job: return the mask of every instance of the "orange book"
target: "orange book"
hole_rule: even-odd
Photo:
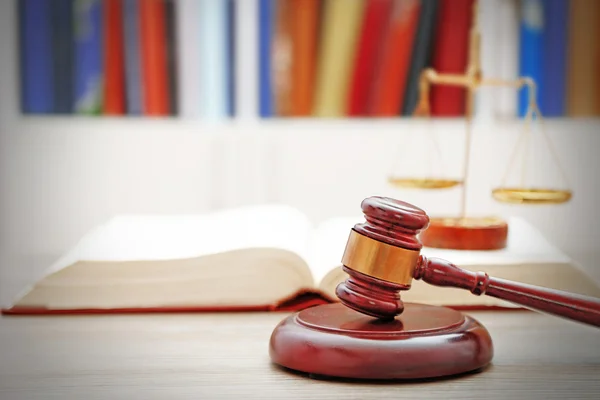
[[[140,0],[139,4],[141,33],[142,77],[143,90],[144,94],[143,103],[143,111],[145,115],[169,115],[169,97],[167,67],[165,5],[162,0]]]
[[[394,116],[399,115],[402,108],[408,72],[411,62],[411,56],[414,38],[418,25],[421,5],[419,0],[395,0],[392,11],[392,17],[387,31],[384,36],[379,65],[376,70],[376,78],[371,97],[370,115],[377,116]]]
[[[292,2],[291,13],[293,17],[291,21],[292,52],[291,95],[290,113],[294,116],[307,116],[311,114],[312,109],[315,80],[319,23],[319,9],[320,5],[319,0],[296,0]]]
[[[123,36],[122,13],[122,5],[121,0],[104,0],[104,57],[105,81],[105,91],[103,109],[103,114],[114,115],[121,115],[125,113],[125,82]]]
[[[597,37],[598,11],[600,7],[597,0],[579,0],[570,2],[568,70],[567,75],[567,115],[573,117],[589,117],[595,114],[597,99],[598,64],[595,49],[600,42]]]

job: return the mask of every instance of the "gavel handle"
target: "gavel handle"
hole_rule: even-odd
[[[421,256],[414,274],[414,278],[436,286],[466,289],[477,295],[486,295],[511,302],[532,310],[538,311],[600,327],[600,299],[562,291],[535,286],[492,277],[483,272],[473,272],[465,270],[445,260],[437,258],[428,258]]]

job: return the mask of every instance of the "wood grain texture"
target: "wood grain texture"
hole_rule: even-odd
[[[525,311],[513,312],[485,312],[469,313],[487,327],[494,341],[495,351],[491,366],[483,372],[448,380],[402,383],[356,383],[348,381],[322,381],[283,371],[269,362],[268,343],[273,329],[288,314],[282,313],[263,313],[62,317],[0,317],[0,400],[41,399],[211,399],[233,398],[256,399],[349,399],[388,398],[535,399],[600,399],[600,330],[557,318]]]
[[[511,302],[525,307],[529,309],[543,312],[600,327],[600,299],[593,297],[507,280],[489,276],[484,272],[474,272],[463,269],[446,260],[422,256],[414,277],[435,286],[460,288],[471,291],[475,295],[487,295]]]
[[[285,318],[274,330],[270,340],[269,353],[272,360],[279,365],[297,371],[325,377],[377,380],[388,380],[438,378],[480,370],[487,366],[493,357],[493,344],[488,331],[476,320],[455,310],[447,308],[407,302],[404,312],[397,318],[385,321],[366,316],[339,303],[309,308]]]

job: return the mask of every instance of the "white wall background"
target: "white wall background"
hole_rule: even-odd
[[[432,132],[438,137],[449,175],[460,171],[463,154],[464,127],[462,121],[439,121],[431,125],[409,120],[305,121],[297,120],[262,123],[250,119],[220,124],[203,124],[194,120],[85,118],[21,118],[17,112],[17,81],[11,1],[0,4],[0,181],[0,302],[5,303],[88,230],[117,213],[200,213],[224,207],[263,202],[283,202],[298,207],[309,215],[315,223],[335,215],[360,215],[360,200],[371,195],[388,195],[412,202],[426,209],[432,215],[459,212],[459,191],[425,192],[401,191],[390,187],[386,180],[398,148],[404,151],[407,175],[418,172],[430,152],[426,135]],[[521,128],[517,123],[480,120],[475,125],[468,194],[469,214],[520,215],[532,222],[552,241],[594,273],[593,261],[599,254],[600,228],[598,222],[600,125],[598,120],[548,121],[547,131],[558,151],[574,192],[574,199],[566,205],[537,207],[504,205],[495,202],[489,193],[500,181]],[[541,172],[542,179],[555,177],[552,170]]]

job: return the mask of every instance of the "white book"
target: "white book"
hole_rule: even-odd
[[[236,86],[235,95],[235,100],[236,118],[246,120],[258,120],[258,95],[258,55],[259,51],[258,44],[259,13],[257,0],[236,0],[235,5],[236,9],[235,18],[236,22],[235,31],[235,57],[236,61],[235,68],[235,82]]]
[[[177,0],[175,4],[176,22],[176,40],[178,44],[178,71],[179,81],[183,83],[179,86],[179,108],[181,117],[186,118],[198,118],[200,113],[199,107],[201,86],[200,81],[200,47],[197,34],[200,17],[199,0]]]
[[[200,62],[199,68],[200,76],[200,94],[199,105],[200,118],[208,120],[221,120],[227,117],[228,92],[227,83],[228,60],[227,11],[227,0],[197,0],[199,9],[199,18],[196,27],[196,34],[191,36],[196,38],[200,48],[199,56]]]
[[[335,287],[347,277],[341,268],[341,260],[350,231],[355,224],[365,221],[362,216],[332,218],[315,226],[300,210],[279,203],[231,208],[208,214],[163,216],[125,215],[114,218],[85,235],[74,248],[54,263],[11,304],[3,311],[17,313],[26,312],[103,311],[163,309],[276,309],[283,304],[308,304],[297,300],[307,296],[327,302],[336,302]],[[423,248],[421,254],[430,257],[441,257],[468,270],[486,272],[492,276],[540,286],[600,297],[600,288],[563,253],[547,241],[537,230],[522,219],[510,218],[508,248],[496,251],[459,251]],[[471,307],[516,306],[489,296],[476,296],[462,289],[436,287],[413,279],[413,288],[400,294],[404,301],[450,306]]]
[[[481,60],[483,77],[512,81],[518,80],[519,52],[519,38],[520,8],[518,0],[487,0],[479,2],[479,10],[481,41]],[[486,86],[479,89],[476,107],[478,118],[491,118],[510,119],[517,117],[518,89],[514,87],[492,86]]]

